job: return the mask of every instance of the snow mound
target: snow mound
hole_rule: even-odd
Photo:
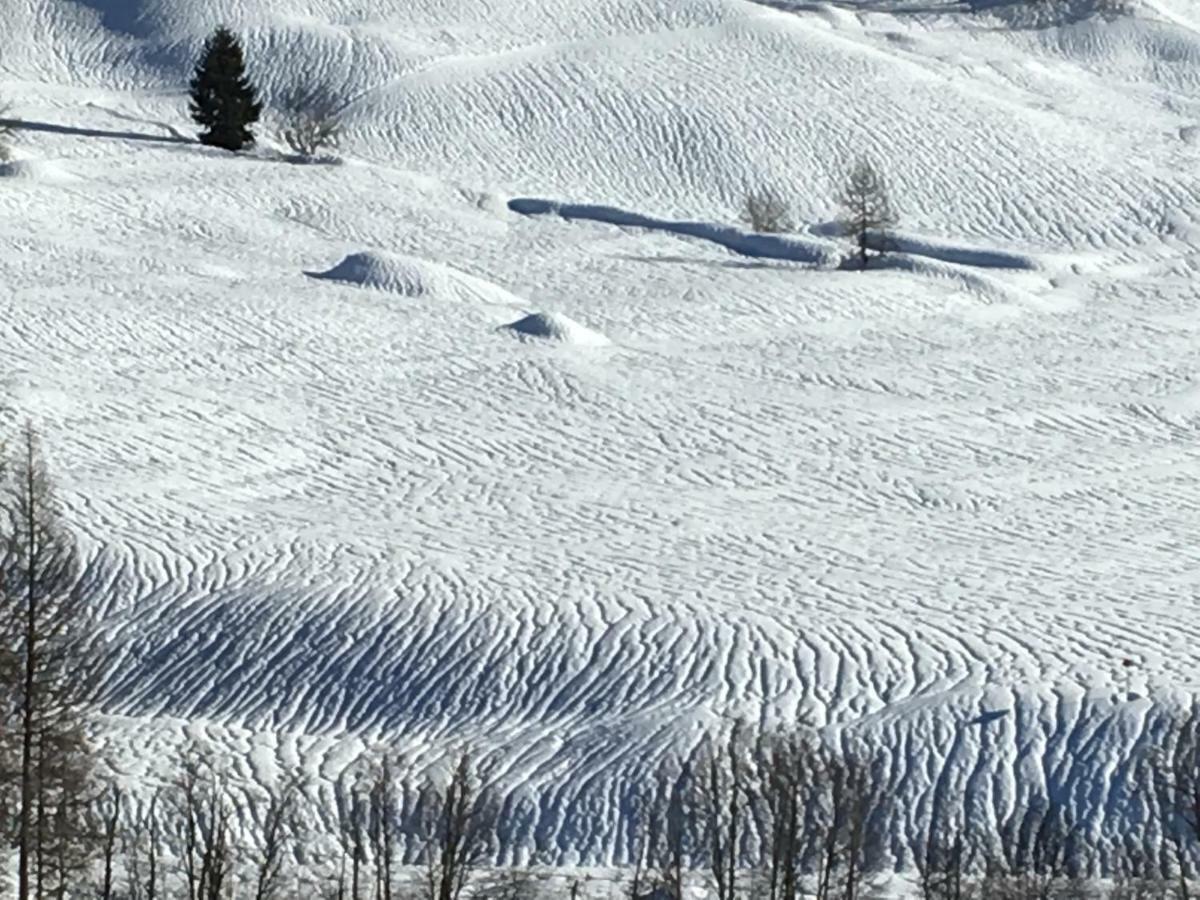
[[[504,326],[504,329],[524,339],[540,339],[581,346],[602,346],[610,343],[607,337],[585,326],[562,314],[542,312],[533,312],[517,321]]]
[[[306,272],[310,277],[360,286],[412,298],[428,297],[442,299],[475,301],[503,306],[520,308],[525,306],[525,302],[497,285],[444,264],[417,257],[378,251],[366,251],[350,254],[328,271]]]
[[[48,183],[64,183],[78,180],[77,176],[69,172],[59,162],[46,160],[21,159],[4,162],[0,162],[0,178],[7,178]]]
[[[338,281],[395,293],[408,297],[417,297],[440,293],[447,287],[446,272],[437,264],[415,258],[376,252],[362,252],[349,255],[328,271],[309,273],[312,277],[334,281]]]

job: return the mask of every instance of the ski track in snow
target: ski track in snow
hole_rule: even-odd
[[[550,0],[481,4],[459,0],[224,0],[217,10],[178,0],[20,0],[0,42],[15,118],[30,123],[0,194],[0,338],[7,425],[31,415],[43,430],[105,614],[112,765],[135,779],[193,732],[225,746],[247,785],[268,781],[272,766],[306,765],[326,791],[363,745],[394,740],[419,767],[467,741],[486,752],[514,811],[497,856],[600,864],[628,857],[630,801],[641,771],[736,716],[763,723],[815,722],[886,750],[893,856],[903,863],[917,810],[965,803],[973,815],[1003,823],[1049,796],[1069,804],[1098,849],[1143,827],[1124,778],[1169,701],[1196,685],[1200,402],[1196,147],[1182,138],[1200,115],[1200,39],[1181,23],[1200,19],[1184,0],[1122,18],[1033,27],[1003,17],[833,5],[777,9],[740,0]],[[350,97],[344,166],[292,165],[270,143],[242,158],[187,143],[181,83],[216,13],[245,33],[269,99],[307,71]],[[837,176],[864,149],[887,165],[915,262],[867,275],[741,255],[661,226],[684,223],[726,235],[748,187],[785,183],[803,221],[829,221]],[[622,223],[517,215],[503,197],[590,197],[594,210],[655,210]],[[513,340],[504,327],[535,310],[611,340],[605,347]],[[1139,661],[1127,686],[1120,661]]]

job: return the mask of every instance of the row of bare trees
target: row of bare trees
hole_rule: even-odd
[[[340,785],[330,810],[302,779],[288,779],[266,795],[234,787],[211,756],[192,745],[181,754],[175,776],[149,793],[129,793],[114,784],[88,795],[69,840],[54,845],[70,856],[69,868],[52,859],[48,868],[32,867],[27,896],[18,884],[0,887],[0,896],[113,900],[225,900],[233,896],[267,900],[322,897],[331,900],[461,900],[487,883],[490,894],[516,881],[480,871],[482,863],[494,846],[495,806],[469,754],[459,756],[449,771],[425,777],[414,787],[419,797],[417,813],[402,823],[399,791],[412,787],[411,781],[400,787],[395,761],[385,757],[367,764],[368,778]]]
[[[907,848],[889,846],[885,823],[897,814],[885,778],[888,769],[866,746],[850,742],[833,745],[810,729],[762,735],[736,725],[724,737],[711,739],[690,759],[672,764],[649,783],[638,806],[631,896],[684,900],[687,884],[701,883],[714,900],[862,900],[872,895],[869,875],[900,861],[916,871],[916,893],[925,900],[1060,900],[1097,896],[1117,900],[1192,900],[1200,890],[1200,704],[1179,713],[1164,713],[1155,720],[1119,791],[1131,832],[1104,837],[1111,849],[1097,855],[1097,835],[1084,829],[1070,807],[1040,796],[997,827],[990,816],[970,816],[966,803],[947,798],[923,820],[907,814],[915,835]],[[1111,786],[1094,785],[1098,794]]]
[[[875,799],[875,768],[861,751],[835,752],[808,729],[758,736],[737,724],[725,734],[708,740],[690,759],[667,767],[651,784],[639,803],[632,894],[682,900],[686,884],[701,876],[717,900],[754,897],[769,900],[859,898],[880,846],[873,830],[881,810]]]
[[[442,771],[415,771],[391,751],[372,752],[350,769],[331,795],[287,772],[269,793],[229,783],[221,763],[199,744],[186,748],[160,787],[130,790],[102,769],[87,735],[103,681],[103,648],[94,642],[96,611],[83,586],[79,552],[65,527],[35,431],[27,426],[4,464],[0,508],[0,819],[0,878],[11,869],[12,884],[0,882],[0,896],[45,900],[84,897],[127,900],[325,897],[335,900],[459,899],[520,900],[534,889],[515,872],[482,871],[483,861],[494,858],[507,824],[482,760],[463,752]],[[870,873],[901,858],[918,870],[920,894],[928,900],[1027,900],[1089,896],[1089,836],[1048,798],[997,830],[970,819],[966,805],[934,811],[906,850],[889,845],[884,824],[894,812],[883,766],[866,746],[804,727],[765,733],[734,723],[709,736],[693,751],[644,775],[629,811],[630,896],[683,900],[690,885],[703,884],[713,900],[866,900]],[[1157,713],[1124,795],[1143,809],[1156,841],[1118,841],[1103,864],[1112,898],[1168,897],[1191,900],[1200,856],[1200,704],[1179,714]]]
[[[471,755],[460,756],[442,777],[412,783],[393,756],[373,756],[338,794],[332,826],[322,824],[325,812],[302,781],[288,781],[274,795],[257,799],[232,792],[209,762],[193,752],[187,756],[175,781],[155,793],[147,807],[127,816],[117,793],[101,818],[102,898],[217,900],[230,896],[328,898],[332,900],[465,900],[529,900],[554,892],[519,870],[486,869],[504,825],[500,806]],[[882,825],[890,803],[881,768],[864,747],[834,747],[809,730],[759,736],[739,726],[648,776],[630,813],[632,863],[624,892],[636,900],[684,900],[699,886],[714,900],[861,900],[874,896],[871,877],[888,859]],[[1154,753],[1146,758],[1145,783],[1167,828],[1180,824],[1163,859],[1131,847],[1112,851],[1104,888],[1087,879],[1088,838],[1064,810],[1047,805],[992,831],[957,812],[936,815],[915,847],[916,892],[926,900],[1065,900],[1069,898],[1190,898],[1197,835],[1184,800],[1198,776],[1194,769]],[[1168,740],[1169,757],[1186,741],[1190,724]],[[561,881],[556,895],[577,894]]]

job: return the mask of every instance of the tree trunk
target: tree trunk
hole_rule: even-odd
[[[34,846],[33,837],[35,786],[34,734],[36,705],[35,696],[38,649],[37,639],[38,603],[36,587],[36,545],[33,496],[33,467],[28,465],[24,487],[30,500],[26,505],[25,525],[31,545],[27,550],[26,569],[26,598],[24,638],[24,669],[22,707],[22,775],[19,832],[18,900],[30,900],[31,890],[30,866]]]

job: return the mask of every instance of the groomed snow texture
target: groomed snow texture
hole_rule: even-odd
[[[1195,688],[1200,652],[1200,226],[1200,6],[1193,0],[1146,0],[1112,16],[1076,3],[1020,7],[651,0],[5,0],[0,89],[23,126],[0,182],[0,395],[7,434],[28,416],[41,428],[105,615],[111,751],[134,778],[186,733],[204,734],[239,755],[246,778],[298,763],[328,784],[367,742],[392,741],[418,763],[471,741],[511,794],[501,857],[604,863],[628,858],[630,796],[645,769],[738,717],[757,723],[811,722],[879,747],[893,807],[884,823],[897,862],[926,812],[963,803],[977,822],[1013,823],[1050,797],[1070,808],[1098,851],[1142,827],[1123,780],[1165,706]],[[300,80],[318,79],[347,101],[343,165],[297,165],[266,124],[255,152],[236,156],[191,142],[184,89],[200,41],[220,21],[239,30],[269,106]],[[863,152],[885,168],[904,222],[895,264],[863,275],[830,266],[837,182]],[[737,222],[747,190],[778,184],[794,202],[799,234],[759,241]],[[522,319],[544,333],[604,335],[602,353],[512,335]]]

